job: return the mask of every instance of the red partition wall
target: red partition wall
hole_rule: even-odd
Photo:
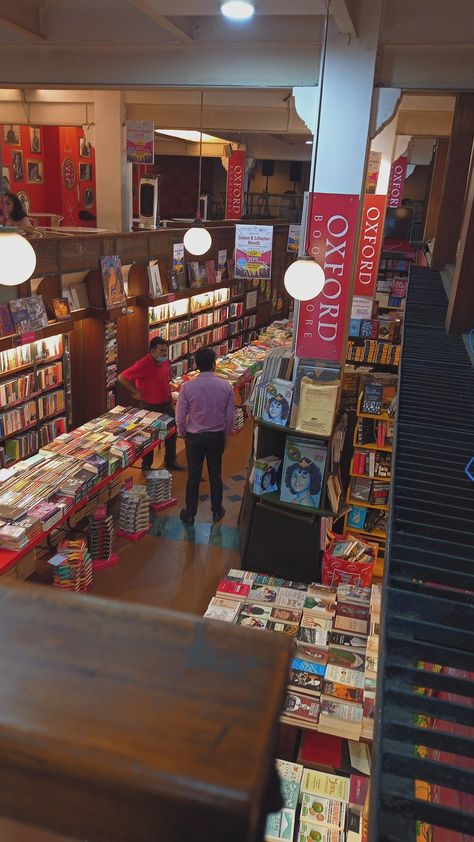
[[[62,225],[67,226],[96,227],[95,151],[93,147],[85,142],[83,129],[79,127],[64,127],[50,126],[36,127],[7,125],[2,128],[2,139],[3,175],[8,174],[11,192],[19,193],[22,200],[26,196],[28,213],[58,214],[64,217]],[[40,224],[49,224],[46,217]]]

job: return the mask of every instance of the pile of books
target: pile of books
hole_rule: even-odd
[[[89,518],[89,544],[90,554],[93,560],[106,560],[111,558],[113,548],[114,528],[114,523],[112,514],[107,516],[106,511],[102,511],[102,507],[96,507],[96,509]]]
[[[153,470],[148,472],[146,478],[146,486],[150,503],[156,505],[169,501],[172,497],[172,473],[165,469],[160,470]]]
[[[0,547],[14,551],[18,551],[42,534],[42,526],[40,521],[34,517],[26,515],[16,522],[10,522],[0,519]]]
[[[148,495],[146,486],[136,485],[130,490],[122,490],[120,497],[120,514],[119,527],[121,532],[128,534],[134,534],[144,532],[149,528],[150,520],[150,499]]]
[[[281,720],[301,727],[356,740],[369,734],[374,713],[375,685],[373,662],[367,663],[367,650],[373,652],[374,644],[369,638],[378,633],[380,613],[380,592],[377,587],[363,588],[342,584],[335,588],[320,584],[304,584],[264,574],[232,569],[218,585],[215,596],[211,600],[204,617],[286,634],[294,639],[295,651],[291,665],[288,689]]]
[[[244,411],[242,407],[235,407],[234,414],[234,420],[233,433],[236,434],[242,430],[244,426],[245,420],[245,416]]]
[[[85,592],[91,587],[93,576],[92,560],[88,550],[86,540],[82,538],[68,538],[59,544],[57,556],[50,560],[54,568],[53,585],[58,588],[78,592]]]
[[[355,774],[344,776],[303,767],[302,764],[276,759],[276,768],[280,781],[280,787],[284,805],[281,811],[268,815],[265,830],[265,842],[276,842],[295,839],[299,842],[360,842],[368,804],[369,777]]]

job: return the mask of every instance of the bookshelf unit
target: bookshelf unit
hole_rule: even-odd
[[[390,506],[391,467],[394,427],[395,419],[383,410],[378,414],[362,413],[363,392],[360,393],[357,404],[357,419],[353,441],[354,452],[351,460],[349,482],[346,498],[349,509],[344,518],[345,531],[361,534],[366,540],[375,540],[379,545],[378,557],[382,562],[387,537],[386,521]],[[376,518],[377,512],[382,516],[382,522],[370,525],[370,521]],[[376,569],[377,575],[381,575],[383,569]],[[384,398],[383,407],[390,401]]]
[[[412,258],[403,253],[382,251],[377,278],[375,298],[378,302],[378,310],[391,311],[403,311],[405,307],[411,268],[414,262],[414,257]]]
[[[0,351],[0,467],[9,467],[18,461],[31,455],[57,435],[66,430],[67,397],[70,393],[69,368],[66,364],[67,335],[60,334],[29,343]]]

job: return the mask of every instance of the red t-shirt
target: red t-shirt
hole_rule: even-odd
[[[130,367],[122,372],[125,379],[133,383],[140,394],[140,398],[146,403],[153,404],[162,404],[170,401],[170,391],[171,369],[168,360],[161,362],[156,362],[149,352],[148,354],[138,360]]]

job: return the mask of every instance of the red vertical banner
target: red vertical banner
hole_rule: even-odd
[[[407,156],[401,156],[396,160],[394,161],[391,168],[387,198],[387,207],[392,208],[397,208],[401,206],[406,175],[407,163]]]
[[[298,356],[338,362],[345,359],[344,332],[350,286],[352,261],[356,242],[357,218],[359,202],[359,195],[316,193],[309,196],[308,216],[309,234],[309,244],[308,251],[324,269],[326,280],[322,291],[316,298],[300,303],[296,344],[296,352]]]
[[[245,167],[245,150],[234,150],[229,158],[227,176],[227,186],[226,209],[225,219],[241,219],[243,211],[244,181]]]
[[[355,273],[354,296],[365,296],[373,298],[376,288],[376,282],[382,244],[386,202],[387,200],[385,194],[379,195],[365,194],[361,224],[359,245]]]

